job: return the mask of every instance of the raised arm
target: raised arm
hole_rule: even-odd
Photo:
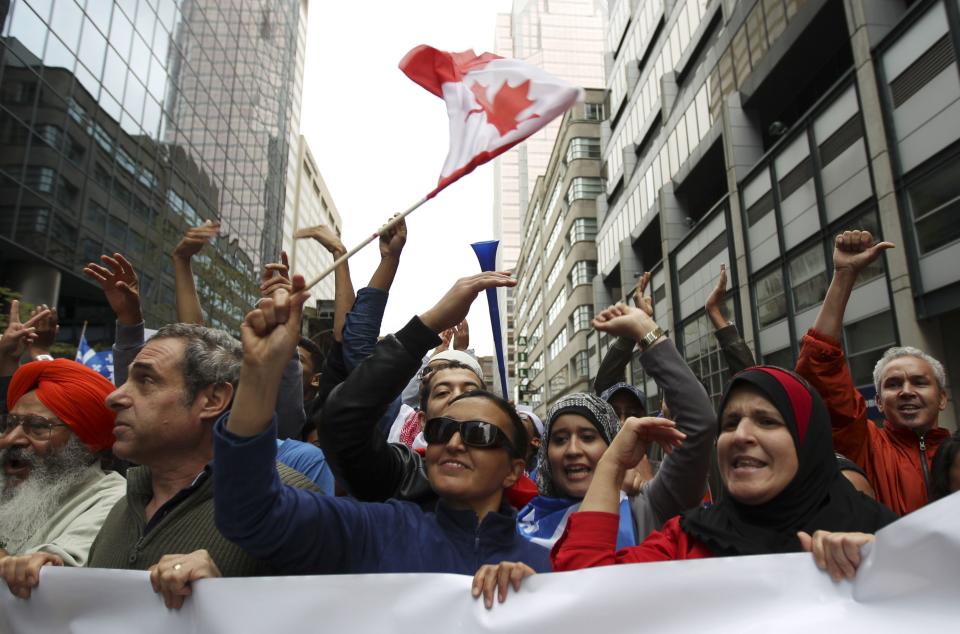
[[[597,329],[632,338],[644,349],[639,361],[661,388],[670,404],[676,425],[686,436],[683,445],[664,459],[658,472],[645,489],[645,494],[654,515],[653,522],[657,528],[669,518],[697,505],[703,498],[716,431],[716,419],[712,404],[704,389],[683,360],[672,341],[661,335],[650,345],[644,344],[644,338],[657,332],[657,323],[642,310],[621,305],[600,312],[594,324]],[[639,498],[634,498],[633,508],[635,515],[642,517],[645,513]],[[641,523],[649,527],[649,519]]]
[[[596,394],[600,394],[609,387],[624,380],[624,371],[631,358],[636,342],[629,336],[618,336],[603,357],[594,380],[594,390]],[[633,299],[635,307],[643,311],[649,316],[653,316],[653,304],[652,295],[645,295],[644,291],[651,281],[651,272],[646,272],[638,278]]]
[[[143,346],[144,338],[144,321],[141,304],[139,280],[132,264],[122,254],[116,253],[112,256],[101,256],[102,266],[91,262],[86,265],[83,270],[84,275],[99,284],[116,317],[116,336],[113,348],[114,358],[114,383],[119,387],[126,382],[128,367]]]
[[[355,300],[355,295],[349,270],[348,262],[345,261],[334,269],[335,283],[334,330],[334,338],[337,342],[341,341],[345,318],[347,313],[353,305]],[[297,230],[294,235],[294,239],[313,239],[318,241],[332,256],[335,260],[348,253],[338,234],[330,227],[323,224]]]
[[[895,245],[888,242],[875,243],[869,231],[848,231],[836,237],[834,255],[834,275],[812,329],[803,338],[796,369],[823,397],[830,413],[834,444],[837,450],[862,467],[866,463],[869,431],[865,400],[855,387],[840,341],[844,312],[860,271],[875,260],[885,250]]]
[[[186,323],[203,324],[203,314],[196,287],[192,266],[192,257],[198,253],[202,248],[217,236],[220,230],[220,223],[208,220],[202,225],[188,229],[181,241],[175,248],[172,254],[174,269],[177,322]]]
[[[20,358],[37,335],[35,324],[49,315],[49,310],[39,312],[33,315],[27,321],[22,323],[20,319],[19,300],[12,300],[10,304],[7,326],[0,340],[0,377],[11,377],[16,371],[19,366]],[[0,411],[6,412],[6,400],[4,392]]]
[[[717,338],[731,374],[735,374],[749,367],[757,365],[752,352],[733,323],[727,320],[722,311],[722,301],[726,292],[727,278],[725,264],[720,264],[720,273],[717,284],[708,297],[705,303],[705,310],[715,330],[714,334]]]
[[[342,332],[343,355],[348,371],[352,371],[365,358],[371,353],[379,337],[389,292],[398,268],[401,254],[407,237],[406,224],[402,221],[389,228],[380,228],[379,235],[380,263],[371,278],[367,287],[360,289],[351,308],[345,317]],[[394,416],[399,405],[393,408]]]

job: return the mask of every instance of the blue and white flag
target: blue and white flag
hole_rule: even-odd
[[[97,352],[89,345],[84,335],[82,335],[77,350],[76,361],[92,369],[108,379],[112,382],[114,381],[114,363],[112,350]]]

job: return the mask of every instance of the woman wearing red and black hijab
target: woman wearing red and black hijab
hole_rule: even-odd
[[[636,463],[638,450],[648,443],[637,418],[629,421],[602,457],[580,511],[571,516],[566,532],[551,552],[553,567],[558,571],[613,564],[739,555],[769,554],[813,550],[819,566],[828,570],[834,578],[852,577],[859,562],[859,546],[873,539],[871,534],[897,518],[892,511],[857,491],[840,473],[832,446],[829,415],[820,396],[800,376],[776,367],[755,367],[735,375],[721,403],[717,446],[719,467],[724,486],[723,501],[711,507],[694,509],[672,519],[638,546],[616,551],[618,492],[627,467]]]

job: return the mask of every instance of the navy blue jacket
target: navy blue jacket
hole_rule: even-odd
[[[451,509],[441,500],[432,512],[425,512],[415,503],[392,500],[382,503],[361,502],[351,498],[338,498],[292,488],[281,483],[276,471],[276,424],[258,436],[243,439],[224,429],[229,412],[218,421],[215,428],[214,494],[216,526],[222,534],[254,557],[272,564],[283,574],[311,574],[409,572],[451,573],[473,575],[482,565],[521,560],[538,572],[550,572],[549,551],[520,537],[516,529],[515,513],[505,502],[500,513],[490,513],[479,523],[474,512]]]

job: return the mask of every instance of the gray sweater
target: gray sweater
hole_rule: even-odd
[[[705,390],[684,361],[672,340],[668,339],[650,348],[639,357],[642,366],[664,392],[678,428],[687,435],[682,445],[664,458],[655,477],[646,483],[638,495],[629,500],[638,537],[641,541],[671,518],[700,504],[706,490],[707,477],[718,428],[716,414]]]

